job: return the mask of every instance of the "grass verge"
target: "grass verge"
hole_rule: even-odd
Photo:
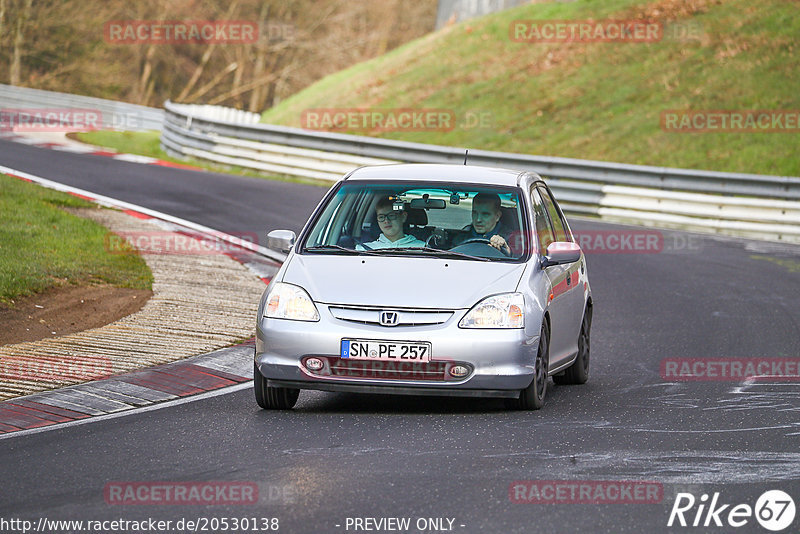
[[[407,131],[351,130],[344,132],[443,145],[627,163],[777,175],[800,176],[800,158],[796,157],[800,134],[787,128],[784,132],[674,132],[661,127],[662,111],[767,110],[795,111],[800,109],[797,60],[800,25],[796,3],[783,0],[606,0],[579,0],[572,2],[535,2],[452,26],[408,43],[389,53],[328,76],[263,113],[263,122],[302,127],[304,114],[313,109],[442,109],[454,112],[457,125],[449,130]],[[656,20],[664,24],[664,38],[656,42],[572,42],[548,43],[514,42],[509,33],[516,20],[606,20]]]
[[[0,173],[0,303],[10,306],[15,298],[34,294],[52,287],[68,284],[89,284],[102,282],[121,287],[152,290],[152,274],[143,259],[136,253],[109,253],[104,242],[109,231],[103,226],[63,211],[63,207],[91,208],[95,205],[70,195],[44,188]]]

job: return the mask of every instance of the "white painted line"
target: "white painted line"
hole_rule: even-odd
[[[60,145],[56,146],[51,146],[50,149],[57,150],[67,152],[83,154],[95,152],[97,148],[88,146],[83,147],[72,145]]]
[[[205,233],[222,240],[236,245],[276,261],[283,262],[287,256],[257,245],[242,239],[196,223],[143,207],[81,189],[69,186],[28,173],[0,165],[0,172],[15,175],[29,180],[48,188],[64,192],[78,194],[92,199],[101,205],[135,211],[159,219],[177,224],[196,231]]]
[[[148,412],[210,398],[235,392],[252,387],[252,383],[245,382],[208,392],[138,408],[134,408],[120,412],[83,419],[36,428],[18,431],[4,434],[0,434],[0,441],[11,438],[25,436],[87,424],[114,419],[131,415]]]
[[[151,157],[139,155],[131,154],[119,154],[111,157],[114,159],[130,162],[146,164],[152,164],[158,162],[159,160]]]
[[[44,143],[42,141],[26,137],[20,136],[16,136],[12,138],[14,142],[30,145],[36,145]]]
[[[780,424],[778,425],[742,428],[716,429],[681,430],[671,429],[630,428],[626,428],[627,431],[636,432],[661,433],[681,433],[694,434],[717,433],[748,432],[760,432],[766,430],[771,430],[787,428],[792,428],[794,424]]]

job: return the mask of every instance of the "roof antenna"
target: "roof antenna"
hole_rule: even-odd
[[[465,152],[464,164],[465,166],[467,165],[468,149],[466,149]]]

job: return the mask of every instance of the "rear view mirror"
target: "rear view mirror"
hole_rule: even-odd
[[[286,254],[291,250],[295,243],[296,235],[293,231],[287,230],[273,230],[267,234],[267,247],[271,250]]]
[[[545,257],[543,260],[542,269],[554,265],[573,263],[579,261],[582,253],[580,246],[575,243],[569,242],[553,242],[548,245]]]
[[[410,208],[415,209],[445,209],[446,203],[444,199],[416,198],[411,200],[410,204]]]

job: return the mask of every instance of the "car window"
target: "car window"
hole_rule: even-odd
[[[527,215],[517,187],[486,186],[444,182],[398,182],[375,182],[353,181],[343,182],[321,209],[301,246],[302,252],[321,253],[344,253],[342,249],[379,254],[405,252],[426,248],[452,252],[485,259],[518,261],[524,258],[531,246],[526,238]],[[493,247],[491,243],[494,235],[502,236],[501,248]]]
[[[569,241],[566,230],[559,213],[548,191],[544,187],[538,186],[538,190],[544,203],[555,233],[556,241]]]
[[[538,237],[541,253],[545,252],[550,243],[555,241],[553,229],[537,187],[531,188],[531,194],[533,201],[533,205],[535,228],[536,233]]]

